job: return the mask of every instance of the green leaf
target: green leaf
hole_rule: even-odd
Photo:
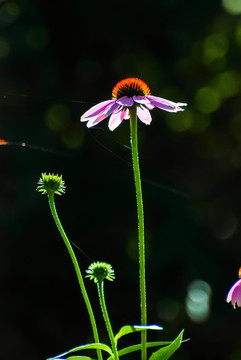
[[[155,325],[145,325],[147,326],[139,325],[130,326],[132,325],[125,325],[127,326],[123,326],[115,336],[115,341],[116,345],[118,341],[122,336],[138,331],[147,330],[162,330],[163,328],[159,326]]]
[[[48,360],[57,360],[62,357],[66,355],[77,351],[94,349],[95,350],[99,349],[107,352],[113,357],[113,354],[111,348],[105,344],[99,343],[93,343],[89,344],[76,347],[68,351],[54,357],[47,359]]]
[[[71,356],[65,359],[68,360],[96,360],[92,358],[87,356]],[[62,358],[61,360],[63,360]]]
[[[120,337],[121,339],[121,337],[130,333],[132,333],[136,331],[134,327],[135,326],[128,325],[124,326],[123,326],[115,336],[114,339],[116,344],[118,341]]]
[[[118,351],[118,355],[121,356],[137,351],[141,350],[142,348],[142,344],[136,344],[122,349]],[[147,348],[155,347],[159,346],[163,346],[171,344],[171,341],[159,341],[157,342],[148,342],[146,345]],[[110,357],[107,359],[110,360]]]
[[[87,356],[71,356],[65,359],[68,360],[96,360],[92,358]],[[61,360],[63,360],[62,358]]]
[[[184,331],[183,329],[182,331],[178,336],[171,344],[164,347],[160,349],[153,353],[149,359],[150,360],[168,360],[172,355],[179,347],[181,345],[183,333]]]

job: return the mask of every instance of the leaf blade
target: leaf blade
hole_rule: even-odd
[[[132,345],[122,349],[118,351],[119,356],[122,356],[130,353],[133,352],[141,350],[142,346],[142,344],[135,344],[137,345]],[[146,345],[147,348],[155,347],[160,346],[165,346],[171,344],[171,341],[159,341],[157,342],[148,342]]]
[[[180,347],[182,340],[184,330],[181,331],[181,332],[174,341],[170,344],[156,351],[150,356],[149,360],[168,360],[176,350]]]
[[[65,360],[96,360],[92,358],[87,356],[71,356],[65,359]],[[64,360],[64,359],[60,359],[60,360]]]
[[[113,356],[113,354],[111,349],[108,345],[100,343],[92,343],[90,344],[89,344],[78,346],[70,350],[58,355],[47,359],[48,360],[57,360],[62,357],[69,354],[77,351],[88,350],[101,350],[105,351],[110,354],[112,358]]]
[[[131,333],[146,330],[162,330],[163,328],[157,325],[145,325],[147,326],[141,325],[124,325],[115,336],[115,342],[117,345],[118,340],[123,336]]]

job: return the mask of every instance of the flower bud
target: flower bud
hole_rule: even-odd
[[[48,173],[50,174],[47,175],[46,173],[42,173],[41,176],[41,177],[38,182],[38,186],[37,186],[36,190],[42,194],[48,194],[48,195],[53,194],[62,195],[64,192],[65,194],[65,187],[64,182],[62,179],[62,174],[61,176]]]
[[[104,262],[95,262],[91,264],[86,271],[87,274],[89,274],[85,276],[88,277],[96,283],[104,281],[106,279],[110,281],[112,281],[115,279],[114,270],[113,270],[111,265]]]

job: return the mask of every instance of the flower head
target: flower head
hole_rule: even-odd
[[[228,293],[226,300],[229,304],[230,300],[235,310],[237,304],[238,307],[241,307],[241,267],[239,270],[239,275],[240,279],[237,281],[235,283],[231,288]]]
[[[156,107],[169,112],[174,112],[183,111],[182,106],[188,105],[184,103],[177,103],[158,97],[150,95],[151,93],[149,88],[145,82],[137,78],[128,78],[123,80],[122,80],[116,84],[112,91],[112,100],[104,101],[94,106],[81,116],[81,121],[83,122],[87,121],[87,127],[91,127],[94,126],[106,118],[110,116],[108,125],[110,130],[112,131],[118,127],[124,119],[130,119],[129,110],[130,107],[135,106],[137,116],[141,121],[147,125],[151,124],[152,119],[149,111]]]
[[[65,191],[65,187],[64,182],[62,179],[62,174],[61,176],[48,173],[50,174],[47,175],[46,173],[42,173],[41,176],[41,177],[38,182],[37,191],[43,194],[55,194],[62,195]]]
[[[90,280],[94,280],[95,283],[101,282],[106,279],[110,281],[112,281],[115,279],[114,270],[113,270],[111,265],[104,262],[95,262],[91,264],[86,271],[86,273],[89,274],[85,276],[90,278]]]

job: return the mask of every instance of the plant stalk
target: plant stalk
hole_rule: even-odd
[[[97,284],[98,291],[100,302],[102,312],[105,322],[107,330],[111,344],[113,353],[114,355],[114,360],[119,360],[119,358],[116,343],[115,341],[113,332],[106,305],[105,301],[104,292],[104,281],[98,281]]]
[[[75,254],[66,234],[60,221],[57,212],[55,205],[54,198],[54,193],[50,194],[48,194],[48,197],[50,209],[56,225],[68,250],[75,269],[81,291],[86,305],[90,320],[92,328],[94,339],[96,343],[99,343],[99,337],[96,323],[94,315],[90,301],[85,287],[83,279],[78,262],[76,258]],[[98,360],[102,360],[102,354],[100,349],[97,349],[97,352]]]
[[[138,227],[138,235],[139,257],[139,270],[140,292],[141,314],[141,325],[147,325],[147,316],[146,293],[145,266],[145,248],[144,225],[144,215],[142,194],[142,190],[140,172],[138,152],[138,144],[137,121],[136,108],[137,107],[133,106],[129,109],[130,113],[130,130],[131,138],[130,138],[132,153],[132,158],[134,175],[136,194],[137,205]],[[142,360],[146,360],[147,354],[146,347],[147,335],[147,331],[143,330],[141,333],[142,353]]]

